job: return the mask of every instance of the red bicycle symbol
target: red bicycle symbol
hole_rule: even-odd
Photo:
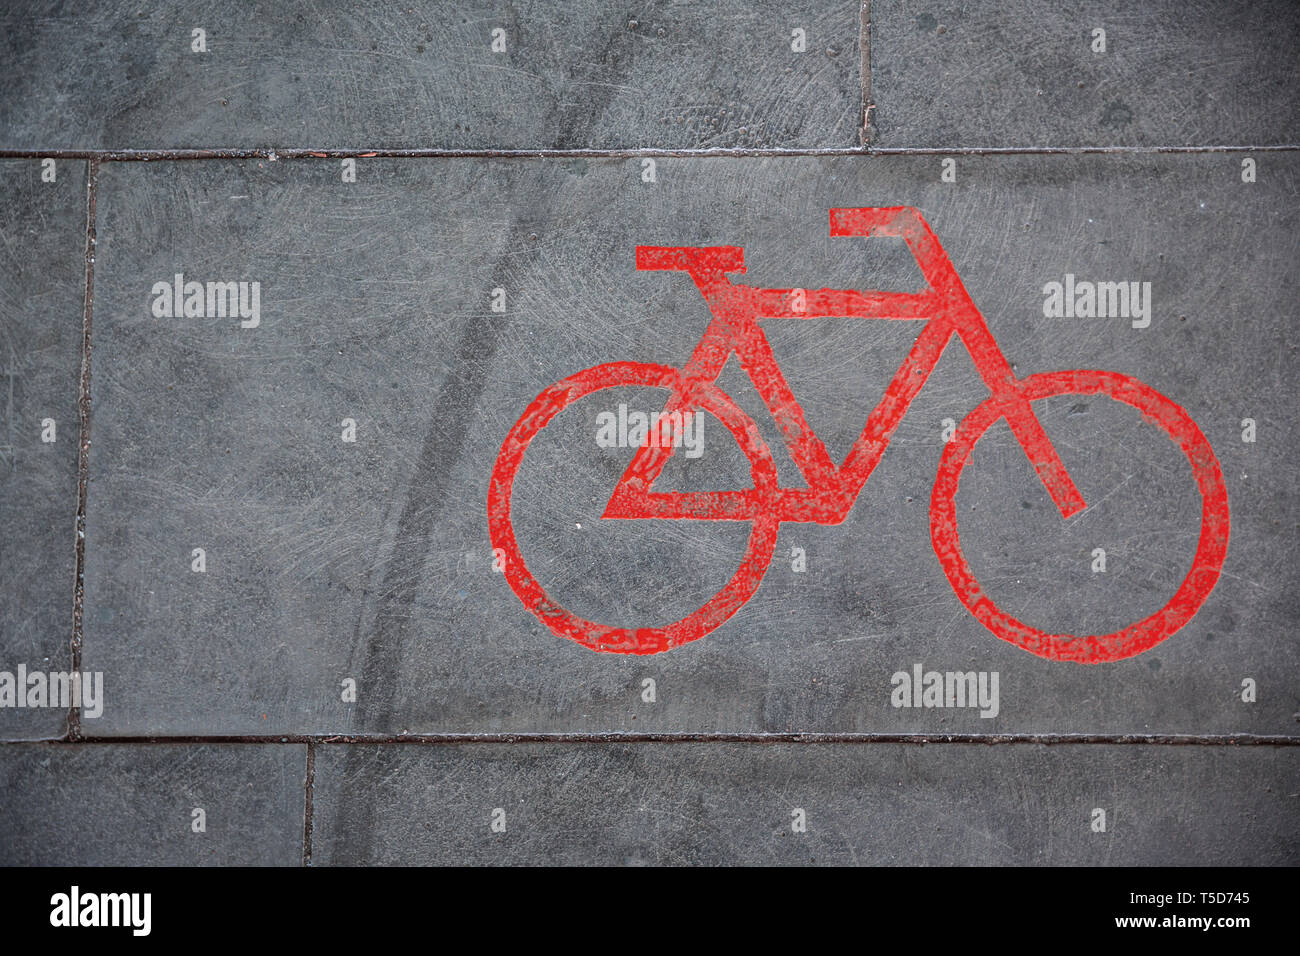
[[[780,522],[842,523],[887,447],[892,436],[954,334],[963,342],[991,395],[961,422],[943,453],[931,498],[931,533],[934,550],[959,600],[993,634],[1043,658],[1091,664],[1139,655],[1181,628],[1193,617],[1215,586],[1226,554],[1230,523],[1226,490],[1218,460],[1198,426],[1180,406],[1136,379],[1109,371],[1059,371],[1017,378],[929,225],[914,207],[831,209],[831,237],[899,237],[906,241],[929,287],[915,293],[769,289],[735,284],[726,276],[745,272],[742,247],[636,247],[637,269],[683,271],[689,275],[709,305],[713,318],[683,369],[635,362],[603,363],[553,384],[531,403],[506,437],[492,474],[487,501],[490,541],[505,554],[504,576],[523,604],[555,633],[597,651],[638,654],[659,653],[705,636],[734,614],[752,597],[772,560]],[[1034,401],[1062,395],[1103,395],[1132,407],[1168,434],[1187,456],[1202,499],[1201,531],[1191,569],[1167,605],[1144,619],[1109,635],[1046,634],[999,609],[977,582],[961,550],[954,500],[962,473],[976,444],[993,423],[1005,418],[1063,519],[1079,513],[1087,506],[1033,410]],[[677,442],[645,440],[614,489],[602,518],[752,522],[746,552],[734,577],[703,606],[665,627],[625,628],[584,620],[556,603],[526,568],[511,522],[512,485],[531,441],[564,407],[601,389],[646,385],[669,390],[664,413],[705,410],[724,424],[749,460],[753,489],[703,492],[652,491]],[[842,465],[836,467],[789,388],[760,324],[762,320],[836,317],[927,322]],[[807,488],[779,487],[773,457],[753,421],[714,383],[734,351],[780,428]]]

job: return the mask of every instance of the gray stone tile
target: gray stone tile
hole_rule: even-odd
[[[363,5],[295,0],[256,8],[228,0],[168,1],[143,5],[119,0],[77,8],[52,0],[20,0],[0,14],[5,81],[0,102],[0,148],[336,147],[431,148],[726,147],[849,147],[858,145],[861,116],[860,10],[856,0],[725,0],[707,6],[672,0],[623,6],[593,0],[436,2],[383,0]],[[804,30],[806,50],[793,52],[795,29]],[[203,29],[206,52],[193,51],[195,29]],[[496,30],[503,30],[504,51],[492,50]]]
[[[1299,816],[1294,784],[1300,752],[1293,748],[1222,747],[748,744],[325,746],[317,752],[313,805],[313,864],[647,864],[1080,865],[1293,865],[1300,860]]]
[[[0,368],[0,568],[0,669],[16,679],[18,667],[41,674],[69,669],[74,594],[79,426],[78,404],[85,283],[86,197],[84,161],[55,163],[53,183],[41,179],[45,168],[37,160],[0,160]],[[18,708],[16,697],[0,708],[0,738],[21,739],[62,736],[66,723],[66,708]]]
[[[170,745],[142,744],[46,745],[0,745],[0,863],[8,865],[104,866],[108,865],[300,865],[305,799],[305,747],[298,745]]]
[[[1164,1],[1135,4],[1117,0],[1089,0],[1064,6],[1021,0],[991,4],[873,0],[870,9],[872,144],[881,147],[1195,146],[1294,144],[1300,141],[1296,104],[1300,94],[1294,55],[1300,40],[1300,8],[1288,0],[1243,4],[1227,0]],[[1097,29],[1105,30],[1105,52],[1093,52]]]
[[[111,164],[101,171],[84,658],[107,676],[106,707],[95,733],[634,731],[1185,733],[1296,734],[1298,673],[1295,532],[1300,510],[1289,454],[1294,439],[1296,158],[1262,153],[1256,183],[1242,183],[1237,155],[1008,156],[960,158],[956,185],[939,182],[939,157],[660,159],[648,184],[639,160],[369,160],[343,185],[338,161]],[[654,657],[596,653],[551,633],[493,569],[486,510],[490,476],[506,435],[539,391],[583,368],[621,359],[681,366],[709,322],[704,300],[683,275],[635,270],[636,244],[743,245],[753,286],[915,289],[921,282],[901,240],[828,239],[828,207],[916,205],[925,214],[1019,376],[1059,369],[1111,369],[1142,380],[1188,411],[1217,453],[1228,487],[1232,532],[1222,578],[1196,617],[1174,635],[1135,658],[1092,667],[1039,658],[993,636],[958,601],[931,546],[928,502],[944,448],[942,430],[988,397],[966,352],[953,343],[842,525],[783,524],[770,570],[752,599],[711,635]],[[1003,423],[982,440],[957,496],[963,549],[991,598],[1035,627],[1108,634],[1164,607],[1192,565],[1200,500],[1180,449],[1128,405],[1062,396],[1034,405],[1091,507],[1064,524]],[[562,606],[613,626],[664,625],[702,606],[738,568],[750,526],[736,522],[599,520],[631,451],[596,445],[599,412],[662,407],[663,391],[624,385],[570,406],[528,447],[511,513],[527,566]],[[833,460],[841,461],[919,331],[915,323],[833,320],[766,322],[777,359]],[[1044,318],[1044,285],[1065,278],[1152,283],[1150,327],[1127,320]],[[260,281],[260,325],[229,318],[155,318],[152,288],[181,272],[190,280]],[[999,709],[891,707],[892,675],[922,670],[998,673]],[[676,456],[656,488],[748,488],[748,463],[718,420],[707,416],[702,457]],[[768,412],[734,361],[719,381],[764,433],[783,483],[799,483]],[[1256,420],[1257,441],[1242,442],[1242,419]],[[1091,571],[1097,547],[1108,551],[1105,574]],[[192,572],[193,548],[205,549],[206,571]],[[794,547],[805,549],[807,571],[792,570]],[[491,310],[494,288],[505,289],[505,313]],[[1257,701],[1242,702],[1243,680],[1257,683]],[[356,421],[356,442],[342,441],[344,419]],[[347,679],[359,685],[356,703],[342,700]]]

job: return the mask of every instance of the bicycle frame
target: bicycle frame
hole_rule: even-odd
[[[802,473],[807,487],[687,493],[650,491],[671,456],[675,442],[649,443],[638,450],[612,494],[603,518],[752,520],[760,514],[788,522],[843,523],[906,413],[954,335],[959,338],[1057,508],[1065,519],[1083,510],[1087,505],[1037,418],[1017,378],[934,233],[918,210],[911,207],[830,209],[831,237],[898,237],[908,244],[928,287],[916,293],[822,289],[768,289],[733,283],[727,274],[745,272],[741,247],[636,247],[637,269],[684,271],[690,276],[710,307],[712,319],[686,365],[664,412],[692,411],[695,391],[701,383],[714,383],[733,350],[781,430],[791,458]],[[794,397],[759,323],[767,319],[845,318],[927,322],[842,464],[837,468]]]

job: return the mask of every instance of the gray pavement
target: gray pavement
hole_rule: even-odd
[[[316,765],[312,863],[462,864],[491,865],[522,863],[653,865],[1060,865],[1274,865],[1294,862],[1298,850],[1294,750],[1140,747],[674,744],[589,746],[550,744],[321,748]]]
[[[1295,233],[1296,162],[1289,153],[1267,157],[1265,182],[1242,185],[1235,156],[963,157],[958,185],[940,183],[934,157],[661,159],[656,184],[641,183],[638,160],[368,160],[355,185],[329,181],[329,161],[111,164],[99,176],[95,345],[83,661],[117,689],[97,733],[799,732],[1294,733],[1296,567],[1288,561],[1300,508],[1290,473],[1286,385],[1298,371],[1294,351],[1271,348],[1299,291],[1283,250]],[[1235,529],[1223,578],[1194,622],[1144,655],[1096,668],[1040,659],[994,638],[960,606],[930,545],[928,500],[943,448],[943,419],[959,420],[988,395],[970,360],[954,342],[843,525],[783,525],[775,559],[758,594],[714,634],[650,659],[593,653],[542,628],[495,571],[486,532],[488,480],[505,435],[533,397],[552,382],[602,361],[684,362],[710,318],[704,300],[683,276],[635,270],[636,243],[745,244],[751,285],[904,288],[914,278],[901,241],[827,238],[829,206],[893,202],[923,209],[1019,374],[1096,367],[1133,375],[1179,402],[1204,428],[1226,471]],[[1094,507],[1064,525],[1008,432],[992,434],[962,485],[963,544],[992,597],[1040,626],[1104,634],[1161,608],[1189,570],[1199,531],[1199,500],[1186,459],[1165,435],[1118,402],[1044,401],[1044,420]],[[738,564],[748,530],[728,522],[600,522],[600,512],[633,451],[596,446],[597,414],[664,402],[651,388],[602,391],[566,410],[531,447],[512,508],[524,555],[556,600],[592,619],[638,627],[684,616],[722,586]],[[777,357],[834,460],[842,460],[918,331],[917,324],[831,319],[766,323]],[[1150,327],[1125,319],[1044,318],[1042,286],[1068,273],[1151,282]],[[261,281],[260,325],[245,329],[238,318],[155,318],[149,289],[176,275]],[[1000,673],[999,713],[891,707],[892,674],[924,668]],[[708,418],[700,455],[664,477],[663,488],[748,485],[734,440]],[[723,378],[755,422],[772,420],[735,364]],[[1245,416],[1260,423],[1254,444],[1240,440]],[[1243,678],[1259,685],[1255,704],[1240,701]],[[654,705],[640,701],[643,679],[659,684]],[[491,311],[492,289],[504,288],[506,313]],[[1106,573],[1093,573],[1095,547],[1107,549]],[[356,704],[340,699],[347,678],[357,681]],[[205,573],[193,572],[193,548],[205,550]],[[793,547],[805,550],[806,571],[793,571]],[[343,441],[343,420],[356,421],[356,442]]]
[[[1300,717],[1294,444],[1297,185],[1294,49],[1300,18],[1291,4],[1004,5],[655,3],[628,9],[568,0],[557,4],[281,4],[250,18],[232,4],[14,4],[0,14],[0,245],[0,863],[935,863],[1295,864]],[[502,444],[534,398],[554,382],[606,362],[683,367],[711,320],[706,301],[683,273],[636,270],[637,245],[743,246],[747,272],[731,281],[764,288],[917,291],[925,281],[901,239],[829,238],[830,208],[900,206],[921,210],[1018,378],[1065,369],[1105,369],[1143,381],[1195,420],[1222,468],[1232,529],[1220,578],[1190,621],[1142,654],[1095,666],[1041,658],[998,638],[963,607],[931,542],[931,495],[952,430],[990,395],[967,351],[952,341],[843,523],[782,523],[757,592],[712,633],[658,655],[600,654],[556,634],[516,596],[489,534],[488,493]],[[955,498],[960,547],[988,598],[1028,627],[1103,635],[1163,610],[1193,567],[1203,515],[1189,456],[1150,416],[1100,395],[1060,394],[1033,406],[1089,508],[1064,522],[1004,421],[980,440]],[[661,628],[702,606],[736,574],[752,527],[747,521],[604,520],[601,514],[636,449],[602,439],[602,422],[663,408],[665,390],[622,383],[571,403],[531,442],[514,483],[510,518],[527,568],[560,608],[616,628]],[[923,324],[826,317],[762,323],[783,376],[834,465],[843,461]],[[698,444],[677,450],[654,490],[752,489],[750,461],[719,418],[704,414]],[[717,384],[755,425],[784,487],[804,481],[752,379],[732,355]],[[1111,304],[1106,316],[1054,312],[1052,283]],[[58,675],[84,673],[72,708]],[[924,694],[932,672],[954,696]]]
[[[7,808],[28,807],[17,826],[9,822],[0,845],[0,865],[277,865],[300,865],[303,834],[305,751],[304,746],[220,745],[102,745],[28,744],[0,747],[0,785]]]
[[[1128,146],[1171,147],[1294,145],[1300,132],[1297,108],[1298,78],[1293,67],[1300,31],[1294,4],[1286,0],[1240,3],[1229,0],[1151,0],[1084,0],[1066,7],[1023,0],[986,4],[891,2],[870,3],[872,144],[885,148]]]
[[[388,148],[499,149],[636,148],[804,148],[857,146],[861,121],[860,5],[854,0],[675,2],[626,7],[593,0],[428,2],[417,4],[387,0],[361,5],[291,2],[262,5],[254,11],[232,0],[168,0],[144,5],[115,0],[82,11],[51,0],[18,0],[0,16],[14,91],[0,105],[6,147],[34,149],[377,146]],[[43,81],[58,77],[55,96],[41,90]]]
[[[3,598],[0,602],[0,647],[6,671],[23,662],[31,671],[68,671],[76,564],[78,496],[79,395],[85,284],[86,164],[75,161],[53,163],[53,181],[42,181],[43,167],[34,161],[2,160],[0,170],[5,186],[0,191],[2,264],[0,268],[0,526],[4,528],[0,559]],[[58,737],[66,731],[67,705],[60,709],[0,708],[0,736],[16,739]]]

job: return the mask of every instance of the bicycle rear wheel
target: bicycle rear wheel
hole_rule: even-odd
[[[1119,373],[1100,371],[1068,371],[1033,375],[1022,383],[1026,399],[1033,401],[1065,395],[1104,395],[1139,410],[1148,421],[1163,430],[1186,454],[1201,498],[1201,528],[1191,568],[1168,604],[1134,624],[1111,633],[1081,635],[1045,632],[1022,622],[998,607],[979,584],[960,548],[955,498],[963,472],[977,443],[1003,413],[992,398],[972,411],[962,422],[942,456],[931,499],[931,535],[936,554],[957,596],[976,619],[1000,638],[1043,658],[1095,664],[1135,657],[1179,630],[1195,615],[1216,585],[1226,554],[1230,525],[1227,493],[1219,462],[1198,426],[1181,407],[1142,382]]]
[[[626,361],[595,366],[551,385],[530,404],[504,441],[491,478],[487,503],[489,534],[493,548],[505,552],[504,577],[526,608],[554,633],[597,651],[640,655],[658,653],[703,637],[722,624],[752,596],[772,560],[779,523],[772,508],[761,506],[776,494],[777,476],[774,461],[754,422],[712,382],[695,385],[695,404],[724,423],[749,461],[756,501],[747,548],[736,573],[722,589],[695,611],[663,627],[622,628],[585,619],[558,605],[527,568],[511,522],[511,500],[514,483],[530,442],[567,406],[599,390],[624,386],[647,386],[668,389],[679,395],[685,385],[677,368]],[[694,497],[698,513],[680,512],[673,517],[702,520],[724,520],[717,509],[710,510],[708,494]]]

